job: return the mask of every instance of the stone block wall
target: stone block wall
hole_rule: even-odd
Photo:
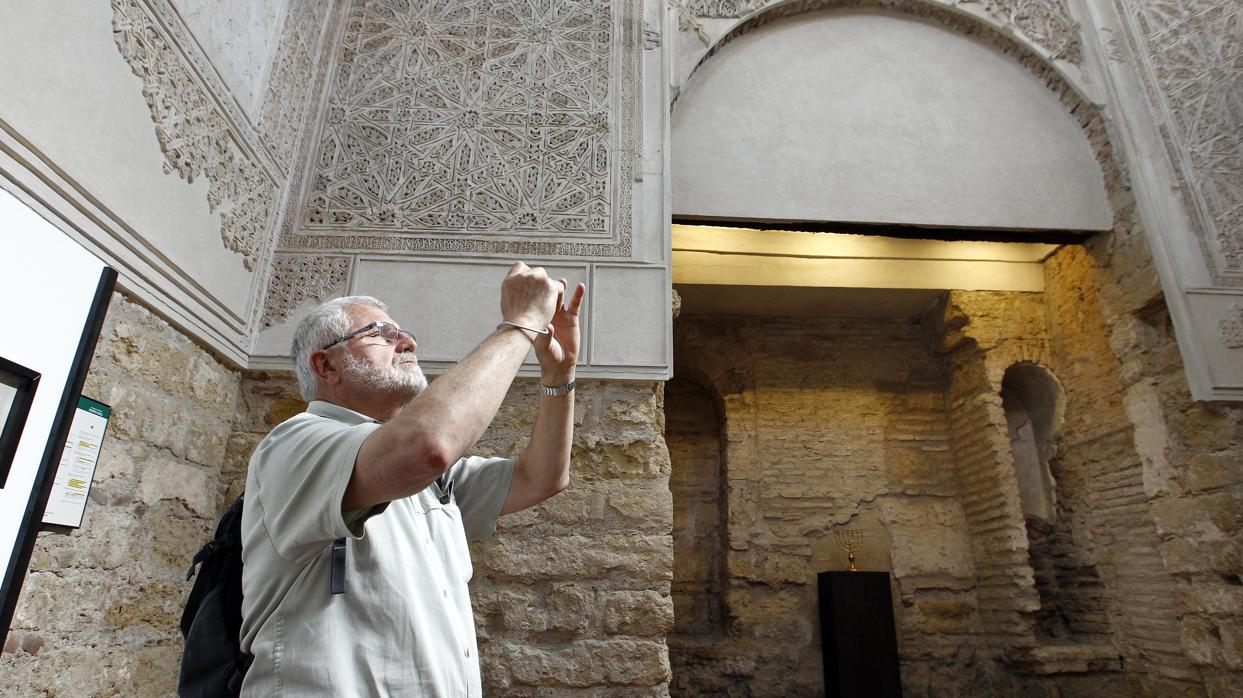
[[[674,459],[675,520],[692,524],[675,528],[675,578],[711,580],[702,567],[713,559],[701,546],[713,536],[705,471],[716,464],[721,482],[715,534],[724,540],[722,629],[714,636],[678,617],[671,641],[675,694],[698,695],[741,691],[755,696],[820,693],[813,572],[845,565],[830,543],[833,526],[862,527],[872,534],[860,567],[892,571],[904,687],[912,695],[986,694],[1239,696],[1238,631],[1243,604],[1239,547],[1243,421],[1234,406],[1192,402],[1147,254],[1133,222],[1084,246],[1066,246],[1046,261],[1045,293],[953,292],[920,323],[828,318],[682,317],[674,327],[680,380],[698,385],[714,399],[669,400],[669,410],[705,410],[715,401],[722,413],[719,426],[704,415],[670,414],[668,439]],[[1038,532],[1024,519],[1001,395],[1003,375],[1016,364],[1040,367],[1056,380],[1064,394],[1064,419],[1055,435],[1049,465],[1056,482],[1057,517]],[[688,598],[675,604],[679,614],[697,609]]]
[[[832,530],[842,525],[866,530],[859,568],[893,571],[895,608],[905,690],[911,695],[948,695],[958,686],[990,686],[974,640],[980,626],[974,565],[963,507],[959,504],[943,371],[925,345],[919,324],[913,321],[685,316],[674,325],[678,372],[714,395],[723,410],[723,427],[715,445],[703,418],[670,414],[669,443],[675,457],[673,483],[680,482],[689,459],[698,470],[712,448],[720,448],[724,489],[724,629],[719,639],[671,642],[677,695],[823,695],[818,625],[816,572],[846,569],[846,557],[833,541]],[[696,557],[675,557],[675,581],[687,575]],[[674,528],[675,550],[685,550],[684,537],[695,529]],[[675,505],[702,508],[696,498]]]
[[[494,696],[565,695],[667,696],[670,671],[665,635],[672,629],[672,502],[669,489],[669,456],[663,440],[663,395],[660,383],[582,381],[577,388],[572,483],[567,490],[536,508],[501,518],[495,538],[473,545],[474,578],[471,584],[486,694]],[[289,375],[250,374],[244,379],[236,432],[230,437],[226,470],[236,488],[243,484],[246,465],[253,448],[274,425],[305,408]],[[511,390],[493,423],[471,452],[487,455],[517,456],[529,436],[538,401],[536,381],[520,379]]]
[[[670,490],[677,505],[674,510],[674,573],[672,587],[675,626],[669,640],[674,677],[673,691],[686,694],[693,677],[687,668],[697,647],[711,647],[722,638],[725,629],[722,602],[725,551],[724,522],[727,515],[721,456],[721,427],[719,410],[712,395],[688,380],[676,378],[665,384],[666,427],[665,438],[675,467],[670,474]]]
[[[44,532],[39,536],[0,663],[4,695],[41,696],[165,696],[174,694],[182,642],[177,628],[189,586],[184,577],[192,556],[207,538],[226,501],[225,452],[236,409],[240,376],[164,321],[118,293],[112,299],[83,393],[114,407],[82,527],[71,532]]]
[[[1145,564],[1127,572],[1139,583],[1159,564],[1170,581],[1167,587],[1145,587],[1139,601],[1146,604],[1163,595],[1174,608],[1159,629],[1141,621],[1133,631],[1161,644],[1144,650],[1162,675],[1170,675],[1178,684],[1184,674],[1198,677],[1208,697],[1243,696],[1243,578],[1243,404],[1193,401],[1152,258],[1129,189],[1112,189],[1116,223],[1113,233],[1092,239],[1081,254],[1064,252],[1047,266],[1051,292],[1059,287],[1070,300],[1093,287],[1104,326],[1101,337],[1117,360],[1115,404],[1131,427],[1128,436],[1135,454],[1126,483],[1134,507],[1142,502],[1151,526],[1144,540]],[[1167,661],[1175,647],[1190,665]],[[1073,317],[1076,304],[1067,302],[1068,313]],[[1116,514],[1124,518],[1128,512],[1123,505]]]

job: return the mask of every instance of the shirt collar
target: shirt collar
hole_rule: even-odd
[[[367,423],[379,423],[378,420],[336,404],[321,400],[314,400],[309,403],[306,412],[352,425]]]

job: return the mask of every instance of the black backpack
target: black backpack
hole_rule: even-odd
[[[243,494],[232,504],[221,517],[215,529],[214,538],[195,555],[186,577],[187,581],[195,575],[197,567],[201,565],[181,619],[180,628],[185,641],[178,682],[178,695],[184,698],[214,698],[239,695],[243,679],[254,657],[240,650],[240,635],[242,599],[242,541],[241,537]]]

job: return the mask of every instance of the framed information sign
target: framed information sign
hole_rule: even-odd
[[[78,400],[77,407],[58,467],[51,494],[44,512],[43,521],[45,525],[62,526],[75,528],[80,527],[111,410],[109,406],[82,395]]]

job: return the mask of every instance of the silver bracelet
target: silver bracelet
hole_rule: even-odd
[[[553,397],[566,395],[575,389],[576,379],[564,385],[553,387],[546,386],[541,383],[541,391],[543,395]]]
[[[497,327],[498,330],[503,329],[507,327],[511,327],[519,329],[526,330],[540,334],[549,334],[549,330],[545,328],[541,330],[535,328],[522,325],[509,321],[502,321]]]

